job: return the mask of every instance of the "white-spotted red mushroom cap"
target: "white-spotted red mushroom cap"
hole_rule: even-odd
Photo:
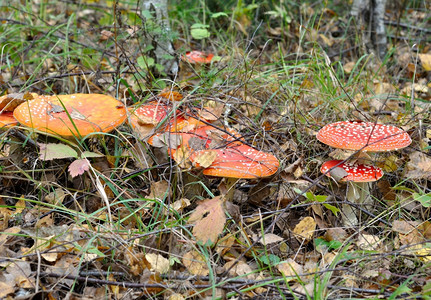
[[[127,119],[126,110],[123,104],[111,96],[99,94],[73,94],[69,95],[47,96],[38,96],[35,100],[31,100],[21,104],[14,111],[14,116],[22,125],[42,131],[51,134],[59,135],[64,137],[83,136],[95,132],[108,132],[120,125]]]
[[[172,110],[172,106],[161,104],[154,103],[152,104],[148,104],[137,107],[132,107],[128,109],[131,114],[130,119],[130,123],[132,126],[134,128],[140,125],[156,125],[160,123]]]
[[[341,168],[348,174],[339,181],[365,182],[370,182],[379,180],[383,175],[383,171],[379,168],[374,166],[362,164],[358,164],[345,162],[343,164],[341,160],[332,160],[324,163],[321,167],[321,172],[326,174],[329,177],[331,177],[330,169],[337,166],[337,168]]]
[[[252,179],[270,176],[277,172],[279,166],[279,162],[277,158],[271,154],[257,150],[244,144],[236,146],[213,150],[210,151],[216,151],[217,155],[216,158],[211,165],[203,170],[203,175],[211,176],[233,178],[237,178]],[[190,159],[193,163],[194,158],[200,154],[200,151],[196,151],[191,155]]]
[[[377,124],[372,122],[354,121],[342,121],[330,124],[323,127],[316,136],[319,141],[335,148],[350,150],[358,150],[374,152],[388,151],[397,150],[406,147],[411,144],[411,139],[408,133],[398,127],[390,125]]]

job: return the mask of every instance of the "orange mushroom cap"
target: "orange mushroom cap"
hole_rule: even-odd
[[[83,136],[95,132],[108,132],[120,125],[127,119],[126,110],[123,104],[111,96],[99,94],[73,94],[69,95],[47,96],[40,96],[33,100],[20,104],[14,111],[14,117],[23,125],[51,134],[59,135],[64,137]]]
[[[349,150],[358,150],[376,152],[397,150],[406,147],[411,144],[411,139],[407,132],[397,127],[389,125],[377,124],[372,122],[354,121],[341,121],[335,123],[329,124],[323,127],[318,133],[316,137],[321,142],[335,148],[339,148]]]
[[[14,118],[13,113],[14,112],[6,111],[1,113],[0,114],[0,128],[3,127],[12,127],[18,124],[18,121]]]
[[[271,176],[271,175],[275,174],[279,166],[279,162],[277,158],[271,154],[257,150],[249,146],[243,144],[221,149],[212,150],[217,152],[217,157],[209,167],[203,170],[203,174],[209,176],[236,178],[252,179]],[[200,154],[200,150],[191,154],[190,160],[193,162],[196,157]]]
[[[326,174],[329,178],[332,175],[328,171],[332,168],[336,166],[345,170],[347,175],[343,178],[339,180],[341,181],[364,182],[370,182],[379,180],[383,175],[383,171],[379,168],[374,166],[363,164],[359,164],[344,162],[343,164],[341,160],[331,160],[324,163],[321,167],[321,172]]]
[[[207,64],[211,62],[214,56],[214,54],[207,54],[203,52],[195,50],[193,51],[186,52],[186,54],[181,56],[181,59],[192,64]]]

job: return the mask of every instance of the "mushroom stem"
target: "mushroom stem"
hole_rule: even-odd
[[[349,202],[354,203],[360,205],[367,205],[371,203],[369,184],[368,182],[349,182],[347,189],[347,193],[346,197]],[[355,226],[359,224],[359,220],[361,216],[360,211],[359,213],[355,213],[352,206],[348,205],[343,205],[343,211],[345,214],[345,221],[346,225]]]
[[[226,178],[225,181],[225,186],[222,190],[221,188],[220,190],[225,200],[230,201],[234,200],[233,199],[235,188],[236,183],[240,180],[237,178]]]

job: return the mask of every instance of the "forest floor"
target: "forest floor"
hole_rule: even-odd
[[[125,112],[120,126],[102,132],[65,136],[30,128],[24,119],[21,124],[4,126],[0,134],[0,299],[223,299],[228,298],[339,299],[346,298],[428,299],[431,295],[431,225],[430,221],[431,181],[431,16],[429,4],[407,1],[387,7],[385,21],[388,40],[387,55],[379,60],[366,40],[366,26],[356,27],[343,0],[325,5],[321,1],[276,3],[269,0],[257,4],[229,1],[202,1],[195,7],[192,1],[172,1],[169,13],[176,58],[180,61],[180,72],[173,78],[151,56],[154,46],[145,44],[145,39],[161,32],[148,11],[139,11],[140,1],[40,1],[10,1],[9,6],[0,6],[0,79],[2,116],[9,110],[28,109],[33,101],[49,98],[46,118],[63,115],[75,125],[94,117],[54,102],[68,94],[102,94],[116,98],[115,109]],[[353,120],[398,126],[413,139],[409,147],[360,157],[386,173],[379,181],[357,186],[342,181],[346,174],[338,174],[338,182],[321,173],[321,164],[330,159],[355,161],[357,153],[335,149],[316,140],[317,132],[328,123]],[[248,166],[256,165],[257,173],[242,179],[239,173],[232,175],[210,173],[223,155],[239,154]],[[178,59],[195,49],[215,56],[198,65]],[[352,194],[365,194],[364,202],[353,202]],[[152,115],[137,117],[138,111],[152,109]],[[235,169],[233,160],[225,163],[225,170]],[[267,160],[257,163],[252,153]],[[108,106],[92,104],[91,110]]]

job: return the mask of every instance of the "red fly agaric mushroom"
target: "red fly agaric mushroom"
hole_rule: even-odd
[[[389,125],[379,124],[371,122],[355,121],[342,121],[330,124],[325,126],[318,132],[317,137],[319,141],[332,147],[348,150],[357,150],[373,152],[389,151],[401,149],[410,145],[411,139],[407,132],[397,127]]]
[[[355,121],[340,121],[325,126],[317,133],[317,139],[323,143],[333,147],[348,150],[353,150],[363,152],[376,152],[396,150],[406,147],[411,144],[411,139],[407,132],[395,126],[379,124],[371,122]],[[347,197],[349,201],[362,204],[368,203],[369,187],[367,181],[362,181],[362,183],[354,183],[351,180],[352,184],[352,188],[348,190]],[[345,172],[362,170],[362,167],[358,169],[358,167],[353,168],[350,166],[348,170],[341,166],[338,170],[343,169]],[[374,171],[376,179],[378,174],[384,175],[380,169],[380,171]],[[349,166],[343,164],[342,166]]]
[[[195,50],[193,51],[186,52],[186,54],[181,56],[181,60],[185,61],[191,64],[207,64],[211,62],[214,56],[214,54],[207,54],[203,52]]]
[[[235,145],[221,149],[204,150],[193,152],[190,157],[190,160],[195,163],[195,166],[200,167],[195,162],[197,157],[208,151],[215,151],[216,155],[214,160],[211,165],[203,170],[203,174],[209,176],[221,177],[228,178],[226,185],[227,194],[224,196],[228,200],[232,199],[234,190],[232,188],[239,179],[254,179],[268,177],[276,173],[279,166],[279,162],[277,158],[271,154],[257,150],[244,144],[239,145]]]
[[[344,162],[340,160],[331,160],[325,162],[321,167],[321,172],[331,178],[331,174],[330,170],[335,167],[343,169],[345,172],[339,180],[344,182],[348,181],[355,182],[371,182],[379,180],[383,175],[383,171],[379,168],[371,165],[359,164]]]
[[[76,136],[84,136],[94,132],[110,132],[125,121],[127,116],[125,107],[121,102],[110,96],[99,94],[72,94],[70,95],[46,96],[40,96],[33,100],[20,104],[14,111],[14,117],[23,125],[49,134],[53,134],[68,138]]]
[[[351,183],[351,186],[347,186],[347,193],[346,197],[350,202],[355,203],[363,204],[364,200],[369,194],[369,187],[368,183],[379,180],[383,175],[383,171],[377,167],[369,165],[344,162],[341,160],[331,160],[324,163],[321,168],[321,172],[327,176],[335,179],[338,181]],[[349,205],[343,205],[343,217],[347,224],[345,224],[354,226],[358,224],[357,216]]]

